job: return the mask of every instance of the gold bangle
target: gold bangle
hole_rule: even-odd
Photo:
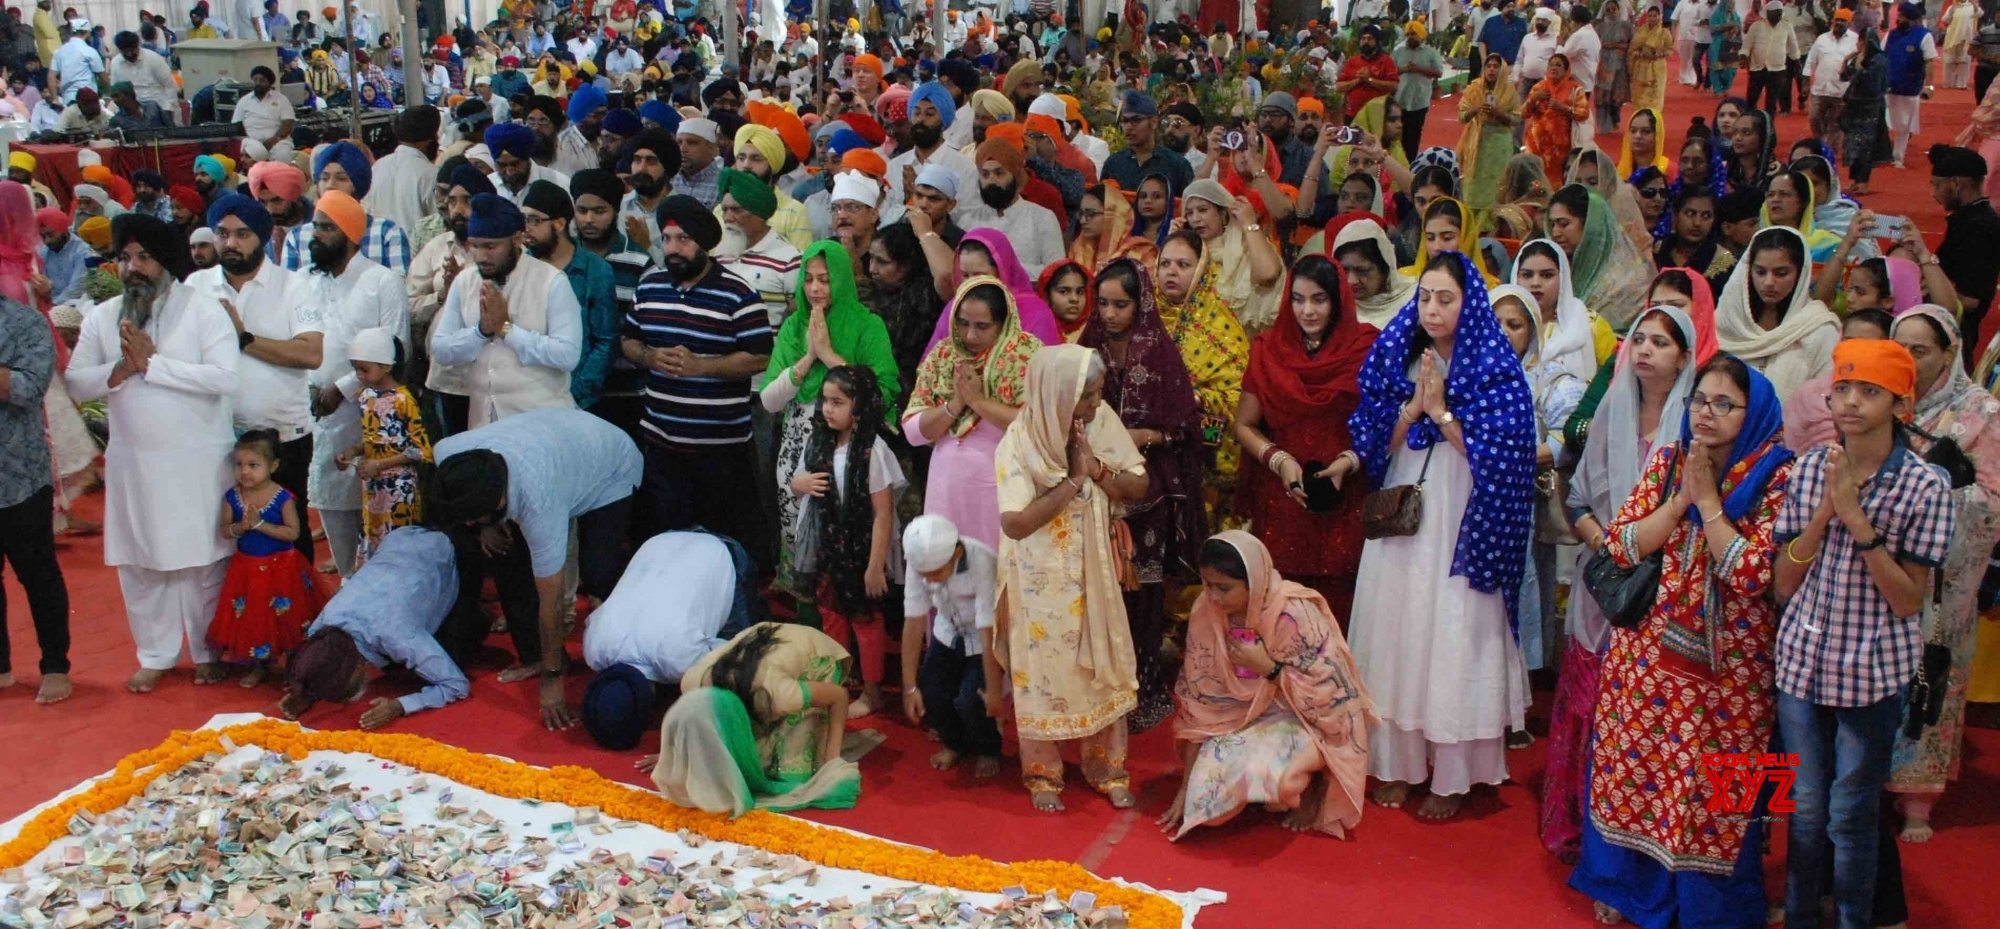
[[[1800,559],[1793,550],[1799,538],[1795,537],[1785,545],[1785,554],[1787,558],[1794,563],[1803,565],[1811,563],[1813,559]]]

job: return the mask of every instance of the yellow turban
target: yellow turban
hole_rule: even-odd
[[[736,149],[740,151],[746,146],[754,148],[764,157],[774,173],[782,170],[785,163],[786,146],[777,132],[765,125],[747,124],[739,128],[734,138]]]
[[[983,112],[995,120],[1012,120],[1017,112],[1012,102],[1001,92],[990,89],[981,89],[974,92],[970,101],[974,113]]]
[[[1012,66],[1005,76],[1002,87],[1004,92],[1011,97],[1018,85],[1024,80],[1041,78],[1043,74],[1043,68],[1039,61],[1031,58],[1023,58]]]
[[[9,167],[23,170],[31,174],[36,170],[38,162],[33,155],[23,151],[15,151],[9,154]]]
[[[77,228],[77,235],[95,250],[102,251],[110,246],[112,237],[111,222],[108,218],[101,216],[94,216],[84,220]]]
[[[1421,42],[1428,38],[1428,30],[1423,21],[1419,19],[1411,21],[1404,26],[1405,37],[1414,37]]]

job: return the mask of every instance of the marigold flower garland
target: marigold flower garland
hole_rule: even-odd
[[[68,821],[81,810],[97,815],[121,807],[155,780],[207,755],[225,753],[234,745],[255,744],[300,760],[314,750],[365,753],[500,796],[599,808],[605,815],[645,823],[670,831],[685,829],[703,836],[902,881],[990,893],[1021,885],[1037,896],[1050,888],[1065,898],[1077,890],[1095,894],[1099,906],[1122,906],[1133,929],[1176,929],[1182,923],[1181,907],[1162,896],[1102,879],[1071,862],[1037,860],[1006,864],[975,856],[953,856],[827,828],[787,816],[755,810],[737,819],[676,806],[657,794],[612,781],[585,767],[561,766],[543,769],[406,734],[306,730],[280,720],[262,720],[215,730],[175,730],[161,745],[126,756],[106,778],[42,811],[25,824],[16,837],[0,846],[0,868],[20,867],[68,832]]]

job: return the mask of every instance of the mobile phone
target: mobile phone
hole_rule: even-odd
[[[1361,141],[1364,134],[1358,127],[1348,126],[1342,126],[1334,129],[1332,140],[1335,144],[1344,145],[1353,145]]]
[[[1257,642],[1259,638],[1253,629],[1232,627],[1227,631],[1231,638],[1238,642],[1246,644]],[[1260,677],[1254,670],[1235,665],[1234,672],[1239,679],[1251,679]]]
[[[1245,148],[1246,142],[1245,134],[1241,131],[1232,129],[1226,132],[1222,139],[1222,148],[1226,151],[1239,151]]]
[[[1873,218],[1870,227],[1870,233],[1878,237],[1898,240],[1902,238],[1904,229],[1908,227],[1909,221],[1907,217],[1891,215],[1878,215]]]
[[[1486,96],[1485,101],[1486,105],[1489,107],[1497,106],[1497,95],[1489,92]]]

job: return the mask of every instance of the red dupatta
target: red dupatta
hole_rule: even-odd
[[[1244,381],[1244,389],[1258,396],[1264,421],[1275,429],[1312,417],[1322,415],[1342,393],[1360,394],[1356,378],[1379,333],[1376,327],[1360,322],[1356,314],[1356,300],[1347,279],[1335,264],[1335,276],[1338,281],[1334,312],[1322,345],[1316,353],[1307,353],[1304,332],[1294,313],[1282,310],[1272,327],[1255,337]],[[1289,299],[1296,273],[1288,272],[1283,294]]]

